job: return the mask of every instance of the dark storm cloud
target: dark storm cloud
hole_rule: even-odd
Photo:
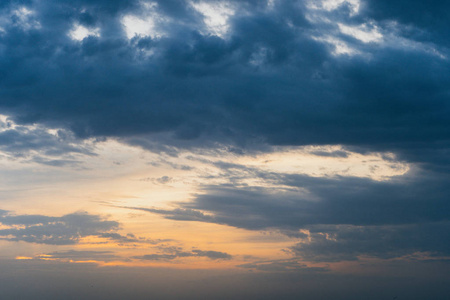
[[[409,1],[369,0],[365,2],[364,13],[369,17],[383,21],[395,21],[407,26],[412,26],[415,28],[405,28],[405,33],[419,39],[427,40],[439,44],[443,44],[448,47],[448,39],[447,37],[450,26],[450,22],[447,16],[447,12],[450,8],[450,4],[446,1],[442,1],[434,0],[425,2],[421,1]]]
[[[50,217],[42,215],[17,215],[3,214],[0,218],[0,223],[4,225],[10,226],[10,228],[0,230],[1,239],[11,241],[23,241],[32,243],[36,243],[58,245],[66,245],[78,243],[81,238],[92,236],[97,236],[101,237],[104,234],[116,231],[119,226],[118,222],[104,219],[100,216],[96,215],[92,215],[84,212],[80,212],[57,217]]]
[[[11,1],[2,8],[3,15],[10,15],[23,4],[34,12],[29,17],[41,26],[28,28],[16,22],[6,23],[0,41],[2,48],[0,55],[2,98],[0,104],[16,121],[24,123],[37,122],[56,124],[71,129],[80,137],[97,136],[121,137],[123,141],[152,148],[169,144],[185,147],[212,146],[219,142],[245,146],[255,141],[281,145],[322,144],[342,144],[358,146],[369,149],[405,152],[406,158],[420,162],[429,159],[416,153],[425,147],[448,149],[448,107],[449,65],[447,60],[416,48],[373,46],[354,41],[352,46],[360,48],[367,56],[334,56],[329,53],[332,47],[314,38],[333,33],[343,39],[333,24],[313,23],[304,16],[309,12],[302,2],[276,1],[271,9],[262,1],[235,1],[236,14],[229,18],[229,38],[200,33],[205,30],[204,17],[185,1],[159,1],[155,11],[166,20],[157,28],[165,32],[161,38],[139,37],[128,40],[120,20],[126,14],[145,15],[142,5],[135,1],[39,1],[21,2]],[[398,6],[383,2],[363,2],[362,16],[351,18],[340,10],[326,15],[336,22],[363,22],[368,16],[414,23],[418,31],[433,24],[416,20],[419,13],[396,15],[394,10],[380,9]],[[90,36],[81,41],[72,41],[68,35],[75,22],[92,29],[99,28],[100,37]],[[444,39],[433,39],[435,46],[447,54]],[[437,14],[446,10],[431,9],[430,18]],[[166,133],[153,144],[155,133]],[[406,9],[414,12],[418,2]],[[404,36],[414,41],[414,35]]]

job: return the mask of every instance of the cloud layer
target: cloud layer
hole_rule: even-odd
[[[12,241],[20,241],[56,245],[66,245],[75,244],[79,242],[81,238],[92,236],[103,236],[110,232],[116,231],[119,226],[119,222],[103,219],[101,216],[88,214],[87,212],[79,212],[58,217],[52,217],[41,215],[12,215],[3,210],[0,219],[0,223],[9,227],[8,229],[0,229],[0,235],[1,239]]]
[[[165,133],[166,137],[158,139],[158,143],[168,143],[180,146],[203,146],[215,141],[244,145],[252,141],[263,141],[279,145],[324,144],[341,144],[396,151],[415,161],[429,160],[420,154],[431,149],[448,149],[448,67],[446,42],[439,36],[445,33],[442,21],[431,22],[417,14],[418,1],[408,4],[409,10],[399,11],[399,6],[382,2],[362,2],[356,15],[347,1],[331,9],[319,9],[300,1],[275,1],[266,3],[259,1],[200,2],[172,1],[143,2],[133,1],[56,1],[8,1],[3,4],[0,12],[6,20],[2,23],[0,63],[3,70],[1,107],[20,123],[40,122],[71,128],[79,137],[100,136],[120,137],[131,143],[139,136]],[[153,24],[158,34],[138,33],[130,39],[123,21],[123,16],[130,16]],[[229,29],[223,36],[208,30],[208,19],[214,11],[223,17]],[[369,42],[360,36],[370,33],[369,26],[375,26],[383,37],[380,42]],[[70,33],[81,25],[85,30],[85,38],[72,39]],[[334,55],[339,43],[354,50],[345,55]],[[442,9],[438,6],[428,11],[429,19],[438,19]]]
[[[55,166],[77,163],[72,157],[77,154],[94,155],[94,146],[83,144],[87,139],[112,139],[175,156],[184,150],[213,152],[219,148],[237,154],[271,151],[272,146],[341,145],[342,151],[315,155],[346,158],[350,151],[365,154],[374,152],[393,153],[390,159],[411,164],[414,168],[403,177],[384,182],[351,177],[317,178],[302,175],[256,170],[230,164],[216,164],[228,180],[226,184],[205,184],[190,202],[177,203],[175,209],[131,207],[180,221],[200,221],[253,230],[276,230],[297,239],[289,250],[296,256],[311,261],[355,260],[362,256],[389,258],[418,254],[434,257],[450,255],[449,232],[450,126],[449,109],[450,81],[447,4],[436,1],[323,1],[133,1],[79,0],[75,1],[11,0],[0,3],[0,108],[10,119],[1,122],[0,150],[12,156],[31,155],[33,161]],[[84,212],[57,217],[12,215],[2,211],[0,221],[9,228],[0,230],[3,239],[48,244],[76,244],[82,237],[95,236],[132,243],[136,237],[117,234],[118,223]],[[232,258],[227,253],[197,250],[137,256],[144,261],[182,257]],[[276,184],[278,188],[256,187],[242,181],[248,176]],[[163,176],[152,180],[162,185],[172,182],[173,177]],[[243,168],[243,178],[237,178],[229,169]]]

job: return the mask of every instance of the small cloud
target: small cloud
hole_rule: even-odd
[[[164,254],[151,254],[140,256],[134,256],[133,259],[146,260],[156,260],[154,261],[163,260],[172,260],[177,258],[194,257],[204,257],[208,258],[212,260],[227,260],[232,259],[232,256],[228,253],[216,251],[206,251],[195,249],[189,252],[180,250],[179,248],[170,247],[162,250],[170,253]]]
[[[346,151],[342,151],[338,150],[339,151],[329,151],[331,152],[323,151],[312,151],[309,153],[317,156],[330,157],[346,158],[348,157],[348,153]]]
[[[170,183],[173,179],[171,177],[167,176],[163,176],[161,177],[156,179],[157,182],[161,184],[165,184]]]
[[[192,250],[193,256],[202,257],[206,257],[214,260],[218,259],[222,259],[227,260],[231,259],[233,257],[229,254],[224,252],[214,251],[208,251],[196,250]]]
[[[124,27],[127,37],[130,39],[136,36],[141,36],[143,37],[148,36],[153,38],[158,36],[155,29],[155,25],[154,21],[150,18],[140,18],[136,16],[131,15],[127,15],[122,19],[122,23]]]
[[[68,34],[70,38],[77,41],[81,41],[86,38],[90,36],[96,37],[100,37],[100,29],[98,28],[94,28],[92,29],[78,24],[74,26],[72,30]]]
[[[140,260],[149,260],[153,261],[166,260],[172,260],[178,257],[176,255],[166,254],[148,254],[150,255],[134,256],[132,258]]]
[[[337,9],[343,5],[347,5],[350,7],[351,11],[351,15],[355,15],[359,12],[361,3],[360,4],[360,0],[323,0],[320,2],[320,6],[315,5],[315,8],[320,8],[324,9],[328,11],[336,10]]]
[[[159,30],[158,25],[163,22],[165,22],[165,18],[159,15],[156,10],[157,6],[157,3],[150,2],[150,3],[143,4],[141,14],[137,15],[131,14],[125,15],[121,20],[122,25],[128,39],[131,39],[135,37],[149,37],[153,39],[162,37],[164,35],[162,31]]]
[[[321,272],[328,271],[328,268],[314,267],[307,267],[307,265],[300,263],[298,259],[286,259],[282,260],[276,260],[260,261],[238,265],[238,267],[248,269],[252,269],[260,271],[271,272],[297,272],[301,271],[314,272]]]
[[[234,7],[230,3],[224,2],[205,2],[191,2],[191,5],[199,12],[204,16],[204,21],[207,27],[208,33],[222,37],[229,31],[229,27],[228,20],[230,16],[234,15]]]
[[[151,213],[159,214],[165,216],[165,218],[175,220],[188,221],[210,222],[214,223],[214,217],[210,215],[205,214],[200,211],[187,208],[177,208],[172,210],[168,210],[155,208],[129,207],[125,207],[117,206],[119,207],[128,209],[139,210]]]
[[[68,262],[90,262],[94,261],[101,262],[106,262],[124,260],[124,259],[116,255],[111,251],[86,251],[70,250],[65,251],[59,251],[43,254],[41,254],[34,256],[34,259],[45,260],[70,261]]]
[[[173,182],[173,178],[168,176],[163,176],[157,178],[149,177],[138,179],[140,181],[146,182],[150,182],[156,184],[160,184],[162,185],[167,184]]]
[[[141,237],[138,237],[131,233],[124,235],[114,232],[107,232],[99,235],[99,237],[106,238],[119,243],[122,244],[138,243],[141,244],[150,244],[155,245],[162,242],[170,241],[171,240],[165,239],[163,240],[159,239],[155,240]]]
[[[41,25],[38,21],[34,19],[35,12],[28,8],[24,6],[23,6],[16,9],[12,12],[11,20],[12,20],[14,25],[18,26],[24,30],[36,29],[40,29]]]
[[[350,26],[339,23],[338,26],[341,32],[345,34],[353,37],[365,43],[377,43],[382,41],[383,36],[375,25],[371,24],[363,24],[359,26]]]

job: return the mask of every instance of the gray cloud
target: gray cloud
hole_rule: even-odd
[[[298,259],[286,259],[284,260],[276,260],[260,261],[238,265],[238,267],[255,270],[269,272],[302,272],[306,273],[321,272],[326,272],[330,270],[326,268],[316,267],[307,267],[306,265],[299,262]]]
[[[10,159],[21,159],[26,161],[38,163],[46,165],[55,166],[78,165],[80,161],[77,155],[87,155],[92,156],[96,155],[93,148],[93,143],[86,143],[74,136],[72,132],[61,129],[55,131],[55,133],[50,133],[48,129],[42,126],[17,126],[7,119],[7,123],[2,126],[4,130],[0,132],[0,151],[8,155]]]
[[[131,258],[142,260],[156,260],[154,261],[163,260],[172,260],[177,258],[192,257],[204,257],[208,258],[212,260],[217,260],[221,259],[224,260],[228,260],[233,257],[229,254],[224,252],[214,251],[205,251],[197,249],[193,249],[192,251],[184,251],[180,249],[171,247],[172,248],[166,248],[162,250],[170,253],[158,254],[151,254],[139,256],[135,256]]]
[[[107,238],[120,244],[131,244],[135,243],[140,244],[151,244],[155,245],[164,242],[171,241],[167,239],[155,239],[157,240],[141,237],[139,237],[131,233],[124,235],[114,232],[106,232],[100,234],[99,237]]]
[[[333,151],[329,152],[323,151],[313,151],[309,153],[317,156],[332,157],[339,157],[346,158],[348,157],[348,153],[345,151]]]
[[[138,180],[140,181],[151,182],[156,184],[160,184],[162,185],[170,183],[173,181],[173,178],[168,176],[161,176],[163,177],[155,178],[148,177],[146,178],[142,178]]]
[[[35,259],[42,259],[40,258],[48,259],[48,258],[57,260],[68,261],[92,261],[92,260],[105,262],[122,260],[124,259],[114,254],[114,252],[110,251],[89,251],[69,250],[64,251],[58,251],[35,256]]]
[[[168,210],[153,208],[130,207],[122,207],[125,208],[138,210],[165,215],[169,219],[175,220],[186,221],[209,221],[213,222],[214,218],[203,213],[197,210],[187,209],[179,208],[181,209]]]
[[[58,217],[53,217],[42,215],[16,215],[4,210],[0,210],[0,224],[11,227],[9,228],[0,230],[0,239],[11,241],[22,241],[34,243],[57,245],[66,245],[77,244],[83,237],[93,236],[104,238],[122,245],[145,244],[156,245],[164,242],[171,241],[168,239],[152,239],[137,236],[131,233],[124,235],[117,232],[120,228],[120,222],[109,220],[99,215],[90,214],[86,212],[78,212]]]
[[[295,254],[309,261],[327,261],[329,262],[347,260],[357,260],[361,256],[367,256],[385,259],[395,258],[420,253],[429,259],[435,259],[435,257],[450,255],[450,243],[448,242],[450,237],[450,222],[440,222],[420,224],[389,226],[314,226],[310,228],[311,232],[309,240],[298,244],[292,248]]]
[[[79,212],[58,217],[51,217],[40,215],[16,215],[4,214],[0,219],[0,223],[12,227],[8,229],[0,229],[0,235],[2,239],[10,241],[22,241],[34,243],[61,245],[77,244],[81,238],[91,236],[101,236],[107,233],[116,231],[119,227],[119,223],[115,221],[111,221],[103,218],[97,215],[92,215],[85,212]]]
[[[251,230],[276,230],[293,238],[299,238],[304,240],[293,248],[293,253],[311,261],[327,261],[354,260],[361,256],[372,256],[382,258],[400,257],[417,252],[428,253],[432,255],[450,255],[449,232],[448,223],[450,219],[448,215],[449,204],[447,200],[448,190],[447,179],[443,177],[422,177],[417,175],[380,183],[369,179],[348,177],[316,178],[300,175],[274,174],[261,172],[261,177],[292,188],[268,188],[246,187],[237,183],[220,186],[207,186],[189,202],[178,203],[179,208],[168,210],[153,208],[144,208],[128,207],[162,215],[168,219],[183,221],[196,221],[220,224]],[[305,229],[311,232],[308,236],[298,230]],[[233,171],[220,175],[233,177]],[[249,176],[255,176],[256,172],[251,171]]]
[[[448,202],[445,197],[449,193],[445,178],[415,179],[411,178],[392,182],[379,182],[368,179],[349,177],[325,178],[316,178],[300,175],[271,174],[278,182],[291,186],[292,190],[286,189],[237,186],[231,184],[220,186],[210,186],[204,187],[203,192],[196,195],[192,202],[179,203],[179,208],[172,210],[166,210],[154,208],[145,208],[127,207],[164,215],[169,219],[179,220],[212,222],[250,229],[281,228],[300,228],[308,225],[329,224],[370,225],[401,224],[408,224],[420,220],[424,222],[444,221],[450,219],[447,214]],[[298,189],[293,188],[304,188],[309,192],[307,194]]]

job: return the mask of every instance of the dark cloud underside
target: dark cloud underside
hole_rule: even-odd
[[[245,145],[250,139],[279,145],[330,144],[355,145],[374,150],[390,150],[405,154],[407,158],[416,161],[430,160],[418,154],[426,150],[448,148],[448,126],[449,65],[447,60],[417,47],[372,46],[344,37],[333,24],[315,23],[306,19],[309,11],[302,1],[276,1],[272,9],[260,1],[233,2],[237,12],[229,18],[229,33],[227,38],[206,34],[203,16],[186,1],[157,1],[156,13],[167,21],[157,29],[164,33],[161,37],[137,36],[129,41],[121,21],[124,15],[143,16],[142,7],[137,1],[36,1],[22,2],[10,1],[2,6],[1,14],[11,15],[23,5],[33,11],[25,21],[16,16],[16,21],[6,22],[1,37],[0,65],[3,70],[1,84],[2,90],[0,106],[20,123],[41,122],[71,128],[79,137],[96,136],[120,137],[131,142],[136,135],[166,132],[171,138],[159,142],[188,146],[204,146],[216,141]],[[415,35],[400,30],[396,33],[418,43],[426,36],[444,56],[447,52],[445,39],[436,37],[433,33],[442,33],[444,4],[435,5],[421,14],[424,5],[421,1],[390,3],[383,1],[363,2],[360,16],[353,18],[339,10],[325,14],[333,21],[354,25],[367,19],[398,21],[400,28],[412,24],[422,36],[415,41]],[[315,39],[326,33],[342,38],[366,55],[334,56],[330,45]],[[90,29],[99,28],[99,36],[91,36],[77,42],[68,36],[75,23]]]

